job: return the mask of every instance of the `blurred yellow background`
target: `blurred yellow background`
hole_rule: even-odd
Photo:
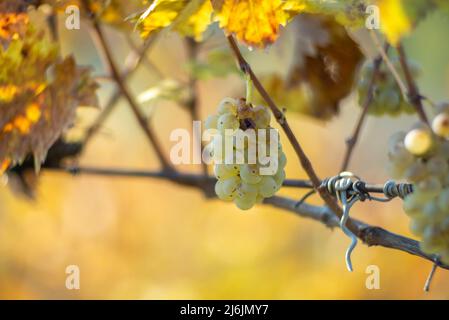
[[[438,270],[429,293],[424,293],[422,289],[432,263],[402,252],[359,244],[353,255],[354,273],[346,272],[343,255],[350,240],[338,229],[332,231],[317,223],[271,207],[259,205],[247,212],[240,211],[234,205],[217,200],[206,200],[199,191],[175,185],[167,181],[144,178],[119,178],[84,175],[73,177],[64,173],[43,171],[39,181],[36,201],[27,200],[13,193],[7,185],[0,187],[0,299],[52,298],[71,299],[315,299],[408,299],[449,298],[449,271]],[[158,169],[157,160],[124,101],[120,101],[118,108],[83,154],[79,164],[108,167]],[[335,175],[340,166],[344,150],[344,141],[351,131],[360,110],[353,95],[342,106],[340,116],[325,124],[293,113],[287,113],[292,128],[313,162],[320,177]],[[449,21],[440,15],[430,15],[405,43],[410,57],[418,62],[424,71],[419,83],[423,93],[437,101],[448,98],[449,80],[449,44],[446,40]],[[382,183],[388,179],[385,171],[387,141],[390,134],[413,123],[414,117],[388,118],[369,117],[350,169],[371,183]],[[411,237],[408,227],[409,220],[402,210],[400,199],[389,204],[360,202],[352,209],[352,215],[362,220]],[[148,56],[168,78],[186,79],[185,65],[186,55],[182,40],[175,34],[163,33]],[[188,112],[169,102],[161,102],[156,105],[142,105],[146,113],[152,113],[152,122],[167,154],[172,144],[169,140],[170,130],[181,127],[192,128]],[[222,98],[243,90],[244,84],[235,74],[226,78],[201,81],[199,87],[202,119],[212,112]],[[95,65],[98,75],[106,73],[84,26],[79,30],[65,31],[61,21],[60,29],[64,53],[73,52],[79,63]],[[289,47],[286,33],[275,46],[261,52],[245,52],[250,58],[256,73],[285,68],[286,64],[279,58]],[[160,79],[142,67],[128,83],[135,95],[156,84]],[[108,28],[107,34],[118,63],[122,65],[129,48],[124,37]],[[283,139],[288,158],[287,178],[306,178],[287,142]],[[81,290],[66,290],[67,265],[79,265]],[[368,265],[377,265],[380,269],[380,290],[368,290],[365,285]],[[87,109],[80,111],[75,130],[83,131],[100,111]],[[111,83],[101,82],[100,99],[105,102],[113,87]],[[302,189],[281,189],[280,194],[298,198],[305,193]],[[180,166],[179,170],[200,172],[200,166]],[[316,196],[311,203],[320,204]]]

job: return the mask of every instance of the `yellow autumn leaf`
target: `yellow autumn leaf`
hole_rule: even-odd
[[[380,13],[381,24],[381,28],[390,43],[394,46],[396,46],[402,37],[406,35],[411,31],[412,27],[412,23],[408,17],[402,0],[379,0],[377,3],[379,7]]]
[[[142,14],[136,24],[140,30],[142,37],[146,38],[152,33],[167,27],[170,27],[174,30],[179,32],[184,35],[192,37],[200,41],[203,33],[211,23],[212,7],[208,0],[154,0],[145,12]]]
[[[202,40],[202,36],[203,34],[211,23],[211,19],[213,11],[211,3],[209,0],[204,1],[190,1],[190,2],[179,15],[176,19],[173,24],[173,29],[179,32],[184,35],[187,35],[193,37],[198,41]]]
[[[280,0],[211,0],[216,13],[216,17],[219,22],[219,26],[224,29],[230,34],[234,34],[241,41],[250,46],[263,47],[274,42],[279,35],[280,27],[285,26],[291,15],[291,3]]]

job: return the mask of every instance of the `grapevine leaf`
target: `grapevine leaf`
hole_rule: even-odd
[[[404,5],[402,0],[379,0],[378,4],[380,12],[381,22],[381,27],[389,42],[393,45],[397,45],[400,39],[411,31],[412,27],[412,23],[407,15]]]
[[[300,4],[304,1],[260,0],[212,0],[213,5],[219,25],[222,28],[229,34],[234,34],[241,41],[250,46],[259,47],[263,47],[274,42],[278,38],[281,26],[285,26],[291,17],[304,7]]]
[[[179,32],[184,35],[192,37],[198,40],[202,40],[202,35],[212,21],[212,6],[208,0],[154,0],[144,13],[137,19],[137,26],[140,31],[142,37],[146,38],[151,34],[169,26],[174,30]]]
[[[410,34],[414,27],[431,11],[441,6],[444,1],[447,7],[447,1],[433,0],[377,0],[377,5],[379,6],[381,22],[381,29],[391,44],[396,46],[402,38]]]

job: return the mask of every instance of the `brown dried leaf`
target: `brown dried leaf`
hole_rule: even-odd
[[[348,95],[352,89],[356,72],[364,56],[358,46],[349,36],[345,28],[339,24],[330,16],[306,14],[302,14],[296,18],[295,25],[297,32],[295,59],[286,80],[276,76],[264,81],[268,88],[272,90],[280,103],[288,103],[285,105],[288,109],[295,110],[322,119],[328,119],[338,113],[340,101]]]

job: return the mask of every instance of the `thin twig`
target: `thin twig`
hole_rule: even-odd
[[[105,56],[106,60],[108,63],[112,77],[114,78],[122,94],[127,101],[141,128],[146,135],[164,169],[167,170],[174,170],[174,169],[169,161],[166,157],[160,144],[152,128],[148,124],[148,122],[143,113],[141,112],[139,107],[133,96],[129,91],[118,70],[113,59],[112,53],[104,36],[99,22],[93,17],[92,22],[95,32]],[[89,1],[85,0],[86,8]]]
[[[97,132],[103,124],[107,119],[117,104],[122,94],[119,88],[113,92],[105,106],[95,120],[87,130],[83,142],[85,146]],[[122,78],[125,82],[137,69],[141,64],[145,55],[152,45],[153,43],[152,41],[146,43],[143,47],[138,53],[129,53],[136,58],[133,60],[128,56],[125,60],[127,63],[122,74]]]
[[[199,97],[198,86],[197,78],[193,75],[189,74],[188,84],[189,92],[189,98],[186,104],[192,121],[196,121],[200,120],[199,108],[200,104],[198,97]],[[198,58],[198,45],[194,39],[190,38],[186,38],[185,42],[186,46],[188,59],[191,61],[196,61]],[[194,148],[200,148],[202,152],[204,146],[200,136],[198,140],[197,136],[202,134],[199,132],[193,131],[193,141],[201,141],[199,145],[195,145]],[[208,168],[205,162],[201,161],[203,173],[206,177],[208,174]]]
[[[45,168],[47,169],[68,172],[72,174],[89,174],[113,176],[145,177],[163,179],[185,186],[192,187],[199,189],[209,198],[215,197],[214,186],[216,180],[212,177],[205,178],[202,174],[194,174],[169,171],[147,171],[116,169],[99,168],[93,167],[72,167],[54,166]],[[390,232],[382,228],[376,226],[372,226],[358,220],[352,218],[352,226],[357,237],[363,241],[367,246],[380,246],[405,252],[433,262],[443,269],[449,269],[449,266],[443,263],[434,255],[430,255],[423,252],[420,248],[418,241]],[[286,197],[276,196],[265,199],[264,203],[296,214],[299,216],[312,219],[318,221],[331,228],[339,227],[339,219],[327,206],[316,206],[305,203],[297,206],[297,201]]]
[[[254,86],[270,108],[275,118],[284,131],[300,161],[300,164],[310,179],[315,189],[326,204],[330,208],[333,210],[338,217],[342,217],[342,212],[334,197],[329,194],[324,188],[320,188],[320,184],[321,182],[314,169],[309,159],[302,148],[290,127],[284,114],[278,107],[264,88],[250,66],[244,58],[233,36],[229,35],[227,38],[231,49],[235,56],[242,71],[250,76]],[[348,227],[351,228],[351,223],[348,219]]]
[[[399,59],[404,73],[407,84],[408,90],[408,97],[409,101],[413,104],[422,122],[428,125],[429,124],[428,119],[423,107],[422,100],[422,96],[421,96],[417,85],[410,70],[407,59],[405,51],[401,43],[397,47],[397,51],[399,55]]]
[[[372,102],[375,82],[380,70],[380,68],[382,61],[382,56],[378,56],[373,62],[373,71],[371,79],[369,81],[367,93],[364,102],[363,100],[362,110],[360,114],[354,130],[350,138],[346,139],[346,151],[341,169],[340,171],[346,171],[349,165],[350,160],[355,146],[358,141],[360,134],[362,126],[368,113],[368,109]],[[384,48],[387,53],[389,46],[387,43]]]
[[[394,78],[401,92],[404,99],[407,99],[407,88],[389,57],[388,57],[387,53],[382,46],[377,36],[377,34],[374,30],[370,30],[370,34],[373,41],[375,45],[383,59],[387,67],[390,71]]]
[[[157,77],[162,78],[164,77],[163,73],[156,64],[153,63],[146,54],[142,55],[139,55],[139,63],[142,62],[149,68],[151,72],[155,74]],[[147,48],[147,49],[151,47],[157,38],[158,34],[156,33],[146,40],[145,41],[143,45],[143,48]],[[136,45],[131,38],[132,37],[127,36],[126,38],[129,45],[132,50],[137,53],[141,51]],[[129,59],[125,59],[126,62]]]

